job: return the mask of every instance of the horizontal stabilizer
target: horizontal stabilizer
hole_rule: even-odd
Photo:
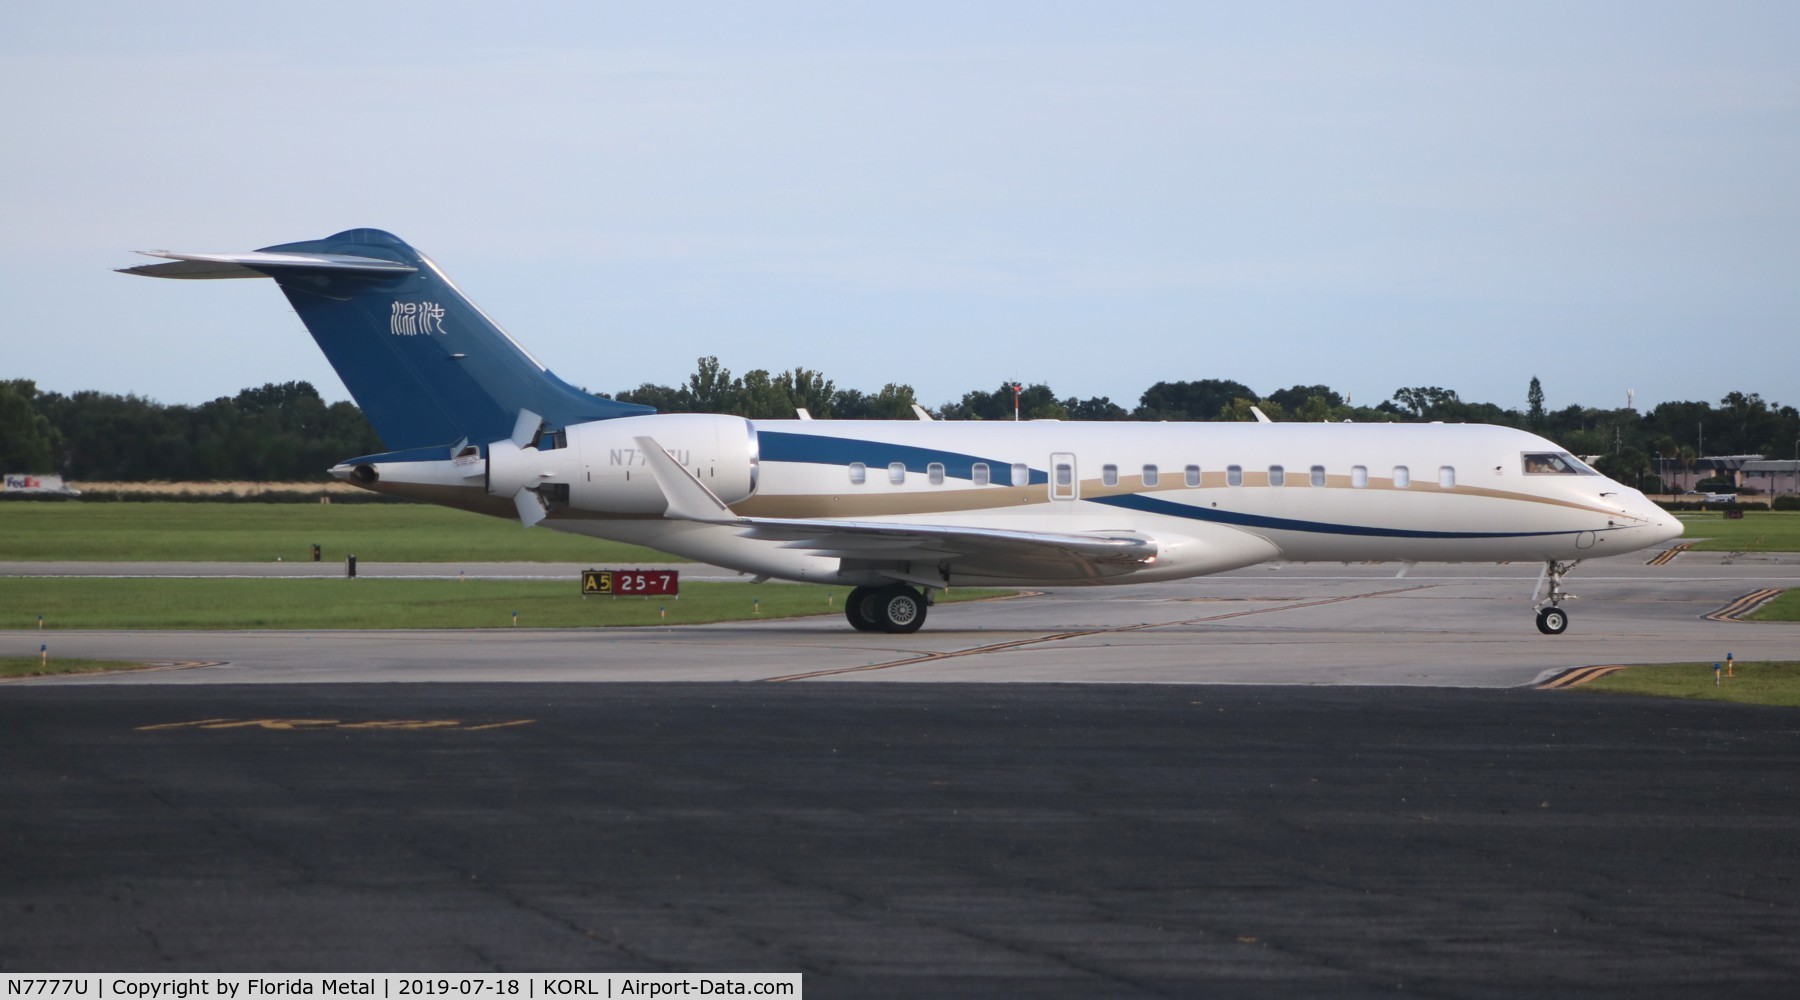
[[[315,240],[270,245],[239,253],[141,252],[166,262],[120,269],[126,274],[185,279],[270,277],[309,331],[389,452],[437,449],[459,439],[482,449],[518,433],[520,411],[531,412],[530,433],[545,425],[554,430],[589,421],[654,412],[648,407],[603,398],[560,380],[470,301],[430,259],[391,233],[360,227]]]
[[[327,271],[342,274],[354,274],[398,276],[415,273],[419,268],[403,263],[375,258],[335,254],[254,251],[234,254],[199,254],[162,251],[137,251],[143,255],[169,259],[175,263],[142,265],[118,269],[122,273],[156,277],[187,279],[217,279],[269,277],[275,271]]]

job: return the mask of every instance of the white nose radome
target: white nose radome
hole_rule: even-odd
[[[1678,538],[1684,534],[1685,528],[1684,524],[1667,511],[1652,504],[1651,509],[1654,513],[1651,520],[1651,527],[1655,534],[1656,542],[1660,543]]]

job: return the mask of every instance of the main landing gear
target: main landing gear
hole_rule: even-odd
[[[1564,562],[1548,560],[1533,595],[1534,606],[1537,610],[1536,624],[1539,631],[1548,635],[1560,635],[1568,628],[1569,616],[1560,606],[1561,601],[1574,599],[1574,595],[1568,594],[1561,589],[1564,575],[1578,565],[1578,561]],[[1549,591],[1547,601],[1537,601],[1537,595],[1543,591],[1547,580]]]
[[[906,633],[917,632],[925,620],[930,600],[917,590],[903,584],[893,584],[881,587],[858,587],[852,590],[845,602],[845,615],[852,627],[862,632]]]

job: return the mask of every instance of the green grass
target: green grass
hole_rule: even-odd
[[[1695,540],[1691,548],[1696,551],[1800,551],[1800,511],[1747,511],[1741,520],[1728,520],[1719,512],[1679,513],[1675,516],[1686,526],[1684,540]]]
[[[1713,663],[1698,663],[1633,666],[1579,686],[1575,690],[1633,694],[1794,707],[1800,707],[1800,661],[1737,663],[1734,676],[1721,678],[1719,686],[1714,687]]]
[[[1749,616],[1750,621],[1789,622],[1800,621],[1800,590],[1787,590]]]
[[[0,677],[23,677],[75,673],[85,673],[140,668],[144,664],[136,662],[109,660],[50,658],[46,666],[39,656],[23,657],[0,657]]]
[[[188,579],[0,578],[0,628],[35,629],[38,614],[44,617],[46,637],[61,629],[379,629],[512,627],[512,613],[517,610],[519,627],[575,627],[680,624],[840,613],[848,588],[810,585],[701,582],[683,584],[680,598],[582,597],[578,581],[415,580],[318,578],[288,579]],[[1011,593],[1003,590],[958,589],[939,596],[940,601],[971,600]]]
[[[482,562],[493,561],[614,562],[679,561],[673,557],[638,546],[602,541],[539,527],[525,530],[515,521],[426,505],[353,504],[155,503],[14,503],[0,504],[0,559],[27,561],[194,561],[261,562],[310,560],[312,543],[321,544],[324,560],[339,563],[351,552],[364,562]]]

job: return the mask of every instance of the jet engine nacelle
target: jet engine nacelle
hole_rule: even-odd
[[[636,438],[653,439],[727,505],[751,496],[756,490],[759,452],[755,427],[744,418],[710,414],[659,414],[611,419],[571,425],[559,433],[542,435],[538,447],[519,447],[507,439],[489,445],[488,490],[497,496],[511,496],[521,489],[544,491],[542,487],[567,484],[567,495],[554,498],[572,509],[619,514],[662,514],[668,504]]]

